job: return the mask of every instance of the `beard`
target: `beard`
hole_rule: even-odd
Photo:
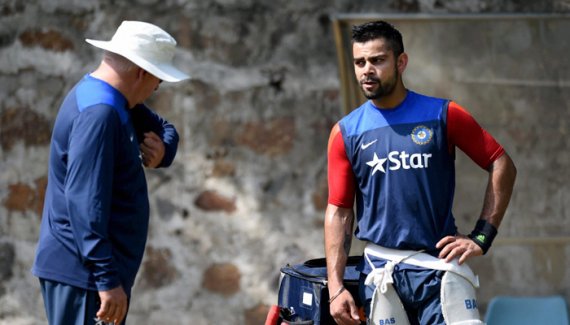
[[[393,77],[383,82],[379,78],[372,76],[370,76],[360,80],[361,89],[365,97],[370,100],[379,99],[386,96],[392,94],[396,86],[399,75],[397,69],[394,69],[394,73]],[[376,82],[378,86],[375,90],[369,91],[364,88],[364,82]]]

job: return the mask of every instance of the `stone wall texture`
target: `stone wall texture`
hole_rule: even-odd
[[[413,0],[362,1],[342,0],[187,0],[84,1],[80,0],[0,0],[0,324],[46,324],[38,281],[29,273],[37,240],[47,176],[47,164],[51,128],[63,96],[80,77],[97,67],[101,52],[85,42],[84,38],[109,39],[122,20],[144,20],[161,26],[178,40],[177,64],[193,76],[192,80],[176,84],[163,84],[148,104],[176,125],[182,139],[172,168],[147,171],[151,206],[151,224],[146,253],[135,285],[128,320],[130,324],[263,324],[269,306],[276,303],[280,267],[288,264],[324,256],[322,227],[327,196],[326,171],[326,147],[330,128],[342,115],[339,75],[331,16],[343,13],[380,14],[490,14],[569,14],[570,1],[471,0],[467,1]],[[480,92],[485,104],[500,98],[506,110],[469,101],[464,103],[507,149],[520,170],[515,193],[496,244],[490,254],[471,263],[481,278],[480,304],[484,311],[489,300],[496,295],[539,295],[560,294],[570,300],[570,193],[569,102],[570,72],[567,56],[570,44],[559,36],[555,41],[544,39],[544,46],[559,52],[558,69],[536,79],[555,80],[524,102],[520,100],[522,92],[533,94],[535,88],[499,91],[491,85],[468,88],[455,85],[457,92]],[[469,232],[479,213],[487,175],[463,156],[458,156],[456,214],[461,231]],[[516,30],[505,32],[504,43],[515,48],[527,39]],[[476,52],[481,44],[465,41],[463,50]],[[526,69],[515,62],[511,69]],[[501,54],[500,43],[494,53]]]

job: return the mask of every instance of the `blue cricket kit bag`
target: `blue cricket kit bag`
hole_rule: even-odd
[[[278,297],[278,304],[280,311],[280,318],[283,324],[299,325],[303,324],[322,325],[336,324],[329,312],[329,294],[327,284],[327,279],[326,262],[325,258],[309,260],[302,264],[294,265],[288,265],[280,269],[281,275]],[[344,276],[344,286],[352,295],[359,309],[362,305],[360,302],[358,291],[359,279],[360,273],[355,269],[361,260],[361,256],[353,256],[348,258]]]

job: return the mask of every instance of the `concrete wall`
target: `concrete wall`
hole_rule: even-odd
[[[558,13],[570,11],[569,1],[437,1],[431,0],[353,1],[218,0],[196,1],[169,0],[103,1],[55,0],[5,1],[0,2],[0,324],[45,324],[45,319],[38,281],[29,273],[36,244],[46,181],[49,139],[54,118],[63,96],[80,77],[97,66],[101,52],[84,42],[84,38],[109,39],[122,20],[142,20],[152,22],[171,32],[181,46],[176,62],[194,76],[191,81],[173,85],[164,85],[148,103],[177,126],[182,139],[174,165],[170,169],[147,170],[151,205],[151,227],[145,258],[134,289],[128,323],[147,324],[263,324],[268,306],[275,303],[280,266],[323,256],[322,223],[327,194],[325,153],[329,129],[342,115],[336,53],[330,16],[339,13]],[[497,108],[469,100],[463,102],[505,145],[519,167],[519,178],[513,200],[496,245],[488,257],[472,263],[486,285],[479,291],[483,307],[496,294],[562,294],[570,300],[569,195],[568,148],[568,61],[564,59],[570,45],[545,38],[543,47],[554,47],[561,67],[544,76],[561,84],[536,93],[523,102],[517,100],[526,89],[492,95],[509,103]],[[458,159],[458,188],[455,208],[459,224],[468,232],[479,212],[486,175],[461,155]],[[463,92],[491,93],[497,89],[458,84],[454,89],[461,98]],[[520,43],[516,31],[505,34],[505,40],[514,46]],[[465,41],[464,48],[478,51],[475,45]]]

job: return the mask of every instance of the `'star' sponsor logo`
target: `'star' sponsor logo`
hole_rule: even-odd
[[[386,168],[393,171],[401,169],[408,169],[429,168],[429,160],[433,155],[430,153],[415,153],[411,155],[404,151],[393,151],[389,153],[387,158],[379,158],[377,154],[375,153],[372,161],[366,162],[367,165],[373,168],[372,175],[379,171],[386,173],[385,164],[387,160]]]

